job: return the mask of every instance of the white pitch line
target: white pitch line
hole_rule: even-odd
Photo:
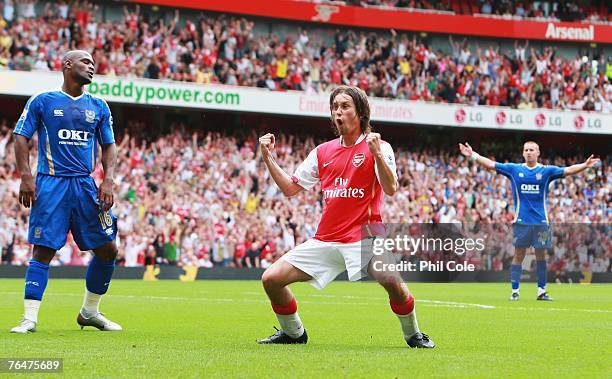
[[[538,308],[516,307],[502,307],[505,309],[529,310],[555,311],[573,311],[577,312],[596,313],[612,313],[612,310],[589,309],[578,309],[556,308]]]
[[[416,302],[431,303],[441,305],[451,306],[472,307],[484,309],[495,309],[496,307],[492,305],[487,305],[472,303],[465,303],[459,302],[445,301],[431,300],[421,299],[417,299]]]
[[[535,308],[485,305],[483,304],[421,299],[417,299],[416,301],[427,307],[466,308],[489,309],[510,310],[531,311],[535,310],[540,311],[563,311],[593,313],[612,313],[612,310],[567,308],[545,308],[541,307]],[[240,299],[236,298],[216,298],[194,297],[153,296],[121,295],[111,295],[108,296],[112,298],[158,300],[169,301],[198,301],[212,303],[248,303],[269,304],[268,300],[263,299],[261,300],[245,298]],[[311,294],[309,295],[301,295],[301,297],[349,298],[347,299],[373,300],[381,300],[377,297],[364,297],[344,295],[333,295]],[[338,305],[339,302],[301,300],[299,303],[310,304]],[[360,305],[374,305],[374,302],[353,302],[347,303],[345,302],[341,304]],[[54,296],[82,297],[82,295],[76,294],[48,294]],[[24,292],[0,292],[0,295],[22,295]],[[253,292],[244,292],[242,294],[263,296],[263,293]]]
[[[217,298],[195,297],[190,298],[188,297],[171,297],[149,296],[125,295],[110,295],[110,297],[117,298],[138,299],[161,300],[169,300],[192,301],[197,301],[213,303],[250,303],[269,304],[269,301],[264,299],[238,298]],[[320,302],[302,301],[302,303],[309,304],[322,304],[337,305],[337,302]],[[371,305],[371,303],[352,303],[350,304],[363,305]]]
[[[243,299],[229,298],[183,297],[151,296],[123,295],[108,295],[112,298],[137,299],[172,301],[196,301],[224,303],[236,302],[257,303],[268,303],[268,300],[259,300],[244,298]],[[485,309],[494,309],[495,306],[478,304],[444,301],[420,299],[416,302],[425,303],[424,306],[435,307],[462,308],[475,307]],[[369,297],[368,298],[352,296],[318,295],[304,295],[301,297],[306,297],[347,298],[365,300],[380,300],[380,298]],[[338,305],[338,302],[301,300],[300,303],[307,304],[321,304]],[[373,302],[352,302],[347,304],[354,305],[373,305]],[[12,295],[20,295],[22,292],[2,292],[3,294]],[[82,297],[78,294],[64,294],[61,296]],[[255,293],[259,296],[264,294]],[[246,294],[251,294],[247,292]]]
[[[261,300],[245,298],[240,299],[238,298],[217,298],[195,297],[175,297],[155,296],[119,295],[109,295],[109,298],[126,299],[163,300],[199,302],[216,303],[250,303],[269,304],[268,300],[261,299]],[[301,301],[301,303],[308,304],[338,305],[338,302],[312,301]],[[76,297],[82,297],[82,295],[76,294],[52,294],[49,296]],[[13,295],[22,295],[22,292],[0,292],[0,294]],[[350,305],[372,305],[372,303],[366,303],[362,302],[358,303],[351,302]]]
[[[473,307],[485,309],[495,309],[496,307],[492,305],[485,305],[481,304],[469,303],[446,301],[434,300],[420,299],[416,299],[417,302],[424,303],[429,303],[441,305],[446,305],[454,307]],[[318,294],[309,294],[307,295],[302,295],[299,297],[310,297],[331,298],[348,299],[371,300],[381,300],[382,297],[366,297],[347,295],[340,295]],[[254,295],[264,295],[264,293],[252,292],[246,292],[243,294]]]

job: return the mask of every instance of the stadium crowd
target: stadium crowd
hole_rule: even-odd
[[[607,21],[608,17],[608,6],[602,1],[575,2],[567,1],[546,1],[504,0],[499,1],[481,0],[468,0],[462,1],[438,0],[294,0],[298,1],[310,1],[316,3],[338,4],[367,7],[377,7],[385,9],[407,9],[416,11],[439,12],[452,12],[456,14],[475,14],[519,18],[532,18],[540,20],[569,21],[577,21],[586,20],[590,22]]]
[[[246,135],[190,132],[181,124],[172,125],[170,134],[143,138],[143,126],[134,121],[119,139],[120,143],[115,181],[116,203],[113,209],[118,218],[119,263],[126,266],[158,264],[213,266],[266,267],[288,250],[314,235],[323,205],[319,189],[304,192],[292,198],[285,198],[272,181],[260,157],[254,131]],[[385,197],[383,221],[404,224],[431,223],[454,223],[488,225],[497,224],[501,228],[488,232],[491,243],[483,253],[468,252],[462,257],[483,270],[501,270],[509,267],[513,251],[508,229],[513,219],[510,183],[505,177],[488,172],[467,161],[451,147],[440,150],[395,146],[400,188],[394,198]],[[612,245],[608,229],[589,229],[577,234],[577,225],[604,224],[610,222],[612,167],[608,158],[602,166],[583,174],[554,181],[550,192],[549,217],[556,223],[571,223],[572,235],[585,238],[567,238],[567,229],[559,230],[550,266],[551,270],[579,271],[587,267],[594,272],[611,271]],[[0,219],[0,246],[3,264],[22,265],[29,259],[30,247],[27,242],[27,221],[29,211],[18,204],[19,180],[14,157],[10,126],[5,120],[0,127],[0,207],[3,215]],[[278,134],[276,150],[279,164],[290,174],[320,140]],[[82,265],[88,262],[89,252],[81,252],[70,237],[51,264],[58,265]],[[582,161],[582,156],[565,159],[558,157],[548,163],[567,165]],[[97,180],[101,180],[101,168],[99,164],[94,174]],[[520,161],[520,155],[508,157]]]
[[[591,110],[608,113],[612,112],[612,60],[603,53],[596,57],[577,56],[571,59],[562,56],[553,48],[535,49],[526,42],[516,42],[513,51],[500,51],[499,46],[485,45],[449,37],[450,49],[446,52],[436,49],[416,36],[398,32],[381,33],[337,30],[332,37],[314,25],[302,28],[294,35],[283,36],[259,32],[254,20],[224,15],[194,16],[177,12],[169,22],[141,11],[139,6],[124,7],[121,22],[103,21],[101,5],[85,1],[48,3],[43,8],[34,0],[4,0],[3,16],[0,20],[0,69],[21,70],[58,71],[61,66],[61,54],[70,48],[80,48],[92,51],[97,64],[97,75],[121,76],[259,87],[271,90],[297,90],[311,92],[325,92],[339,84],[358,85],[371,96],[391,98],[482,105],[505,105],[521,109],[537,108]]]

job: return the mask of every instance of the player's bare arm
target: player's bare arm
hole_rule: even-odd
[[[392,196],[395,194],[398,188],[398,184],[395,176],[391,168],[385,163],[384,156],[381,150],[380,145],[381,138],[379,133],[369,133],[366,137],[366,141],[368,144],[370,151],[375,158],[376,166],[378,171],[380,183],[386,195]]]
[[[461,154],[467,157],[476,162],[488,170],[495,170],[495,162],[492,160],[481,155],[474,151],[472,147],[466,142],[465,144],[459,143],[459,147]]]
[[[34,205],[36,198],[36,185],[31,172],[29,161],[29,141],[24,135],[15,134],[15,151],[16,161],[21,178],[19,193],[19,203],[23,205],[24,207],[29,208]]]
[[[591,154],[587,160],[585,162],[578,164],[573,165],[565,168],[564,171],[563,175],[566,176],[574,175],[580,173],[588,168],[590,168],[594,167],[600,162],[600,158],[596,158]]]
[[[98,200],[102,206],[102,210],[107,211],[113,206],[114,202],[113,186],[117,152],[116,145],[114,144],[106,144],[101,146],[102,150],[102,163],[104,171],[104,179],[98,190]]]
[[[275,160],[272,153],[273,153],[275,142],[275,135],[268,133],[259,138],[260,149],[264,162],[274,181],[285,196],[290,197],[295,195],[303,190],[301,186],[293,182],[290,177],[278,164]]]

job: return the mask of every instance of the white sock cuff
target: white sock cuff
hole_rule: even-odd
[[[84,297],[82,309],[89,315],[95,314],[99,312],[99,305],[102,295],[96,294],[91,292],[86,289]]]
[[[538,295],[542,294],[547,292],[545,287],[538,287],[537,291],[538,293]]]
[[[36,323],[38,322],[38,314],[41,303],[42,302],[38,300],[26,299],[24,301],[24,318],[28,320],[32,321]]]
[[[413,310],[412,312],[406,315],[397,315],[400,322],[401,328],[405,339],[408,339],[416,333],[420,331],[419,328],[417,319],[416,314],[416,310]]]
[[[297,338],[301,336],[304,332],[304,328],[300,318],[297,312],[289,315],[282,315],[278,314],[276,315],[279,322],[282,330],[288,335],[293,338]]]

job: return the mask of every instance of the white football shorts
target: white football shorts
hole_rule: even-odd
[[[371,251],[372,239],[365,239],[361,241],[350,243],[330,242],[326,242],[314,239],[309,239],[283,255],[280,259],[284,260],[295,267],[309,275],[313,278],[309,283],[318,289],[323,289],[340,274],[347,270],[349,280],[356,281],[366,277],[369,263],[372,257]],[[364,253],[368,251],[371,253]]]

